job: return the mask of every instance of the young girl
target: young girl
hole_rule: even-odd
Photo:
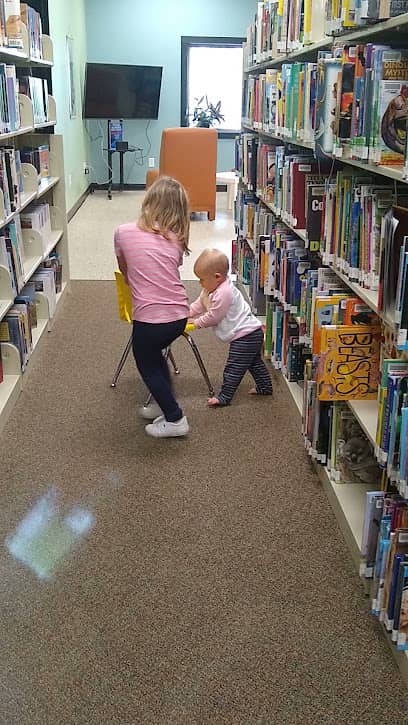
[[[194,266],[194,272],[198,278],[203,289],[201,295],[190,307],[190,320],[197,328],[214,327],[216,336],[222,341],[230,343],[229,353],[223,376],[223,383],[218,396],[207,399],[210,406],[225,406],[229,404],[245,373],[250,372],[257,386],[249,392],[253,394],[272,395],[272,384],[269,372],[262,358],[263,333],[261,323],[252,313],[249,306],[238,289],[228,279],[229,262],[227,256],[217,249],[206,249],[198,257]]]
[[[150,187],[144,198],[139,222],[121,225],[115,232],[114,241],[119,268],[131,290],[133,310],[133,351],[137,367],[154,400],[151,405],[141,409],[142,417],[155,420],[145,428],[148,434],[156,438],[184,436],[189,432],[188,422],[174,396],[167,362],[161,352],[184,332],[189,310],[188,298],[180,277],[179,268],[182,263],[184,253],[188,254],[189,224],[189,207],[186,192],[180,183],[174,179],[162,176]]]

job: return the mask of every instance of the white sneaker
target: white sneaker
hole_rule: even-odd
[[[185,436],[189,431],[189,425],[186,417],[184,415],[178,422],[169,422],[164,417],[160,417],[150,424],[145,427],[146,433],[151,436],[157,438],[176,437]]]
[[[144,419],[149,420],[153,420],[163,415],[162,411],[160,407],[156,401],[152,401],[149,405],[140,408],[140,414]]]

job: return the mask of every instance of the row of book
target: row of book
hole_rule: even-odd
[[[22,23],[26,26],[28,32],[29,46],[29,53],[32,58],[42,59],[42,24],[40,14],[33,8],[25,3],[21,3],[20,0],[0,0],[0,45],[19,50],[24,50]]]
[[[0,345],[5,342],[13,344],[19,351],[22,372],[26,367],[33,349],[33,331],[37,326],[37,307],[36,294],[40,292],[47,297],[49,317],[54,316],[56,305],[56,294],[61,291],[62,277],[62,263],[58,254],[54,251],[49,257],[36,271],[30,279],[29,283],[24,286],[14,300],[14,304],[0,322]],[[0,385],[3,380],[3,372],[0,360]]]
[[[376,437],[376,456],[380,466],[386,470],[387,477],[395,486],[404,498],[408,497],[408,462],[407,458],[408,446],[408,361],[400,359],[383,360],[381,379],[378,394],[378,413]]]
[[[350,46],[334,46],[332,53],[321,52],[318,57],[314,128],[316,154],[322,157],[335,156],[360,160],[382,165],[403,166],[406,141],[406,123],[408,116],[407,98],[408,94],[408,51],[373,43]]]
[[[306,44],[317,42],[324,37],[325,15],[325,0],[305,0],[301,3],[296,0],[267,0],[263,2],[258,2],[254,20],[248,28],[246,42],[244,46],[244,69],[256,64],[276,57],[280,54],[290,52],[299,48]]]
[[[257,195],[276,216],[305,238],[310,258],[317,252],[321,255],[321,263],[329,265],[363,288],[378,292],[378,311],[388,323],[399,327],[399,349],[408,350],[408,282],[407,275],[408,253],[408,196],[404,187],[395,187],[389,182],[378,183],[378,179],[365,172],[351,167],[334,172],[305,150],[299,153],[289,150],[285,146],[262,143],[255,134],[243,133],[237,143],[237,160],[243,180],[253,195],[240,197],[241,217],[255,218]],[[271,225],[283,234],[282,226]],[[243,235],[249,230],[242,225]]]
[[[44,254],[47,249],[50,240],[51,232],[50,209],[48,203],[42,203],[31,206],[19,215],[18,214],[6,225],[0,231],[0,265],[6,268],[9,272],[12,290],[14,295],[19,294],[24,284],[25,276],[25,267],[26,255],[23,240],[23,229],[33,229],[41,234]]]
[[[383,624],[397,650],[404,651],[408,650],[408,501],[399,495],[385,492],[381,490],[373,490],[366,493],[364,521],[361,553],[363,558],[361,569],[362,576],[371,580],[371,611]]]
[[[37,77],[24,75],[17,77],[15,65],[0,63],[0,134],[16,132],[21,126],[21,119],[20,115],[18,94],[20,93],[27,96],[31,99],[33,107],[33,116],[34,124],[46,124],[49,120],[48,87],[48,80]]]
[[[281,69],[268,69],[257,77],[249,76],[244,80],[243,113],[244,121],[256,130],[303,143],[314,143],[316,155],[321,158],[342,157],[383,165],[404,166],[406,147],[406,125],[408,117],[408,51],[370,43],[352,46],[334,45],[332,51],[320,51],[317,62],[283,63]]]
[[[43,179],[48,178],[50,174],[49,165],[49,146],[45,144],[37,148],[25,147],[19,149],[13,146],[4,146],[0,147],[0,187],[3,197],[5,217],[18,210],[21,202],[21,196],[23,192],[23,182],[22,163],[30,163],[37,169],[39,182]]]
[[[407,0],[370,0],[366,1],[356,0],[326,0],[326,13],[325,32],[329,35],[339,33],[345,30],[349,30],[355,27],[369,23],[387,20],[402,14],[408,12],[408,4]]]
[[[20,205],[21,195],[23,192],[23,178],[20,151],[14,147],[8,147],[2,146],[0,149],[0,186],[3,197],[5,217],[8,217],[10,214],[18,209]]]
[[[43,145],[37,148],[25,147],[19,149],[14,146],[4,146],[0,147],[0,186],[3,196],[5,216],[7,217],[13,212],[18,211],[21,201],[21,196],[23,192],[23,180],[22,163],[30,163],[37,169],[39,182],[43,179],[48,178],[50,174],[49,167],[49,145]]]
[[[244,45],[244,68],[247,69],[255,65],[297,50],[309,44],[315,43],[347,30],[370,23],[386,20],[408,12],[408,0],[317,0],[265,0],[258,3],[254,19],[247,31],[246,41]]]

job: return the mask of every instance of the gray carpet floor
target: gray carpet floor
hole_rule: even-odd
[[[368,603],[328,503],[303,449],[298,418],[283,383],[276,376],[274,399],[249,397],[250,379],[244,381],[230,409],[207,410],[205,385],[185,340],[178,340],[173,349],[181,370],[175,385],[192,428],[188,440],[155,440],[147,437],[137,411],[145,392],[130,360],[115,391],[109,388],[110,379],[131,328],[118,320],[113,282],[75,282],[53,329],[32,361],[28,383],[0,440],[1,539],[0,609],[1,615],[0,723],[7,725],[234,725],[342,723],[408,723],[408,697],[378,624],[368,613]],[[208,330],[195,334],[213,380],[219,381],[227,349]],[[55,511],[39,517],[38,500],[53,490]],[[32,561],[42,561],[51,578],[39,578]],[[66,519],[75,520],[75,536],[67,537]],[[21,521],[30,547],[22,545]],[[28,511],[37,512],[27,521]]]

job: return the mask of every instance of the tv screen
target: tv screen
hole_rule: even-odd
[[[119,65],[96,63],[87,63],[86,68],[83,118],[112,119],[157,119],[161,86],[162,66]]]

